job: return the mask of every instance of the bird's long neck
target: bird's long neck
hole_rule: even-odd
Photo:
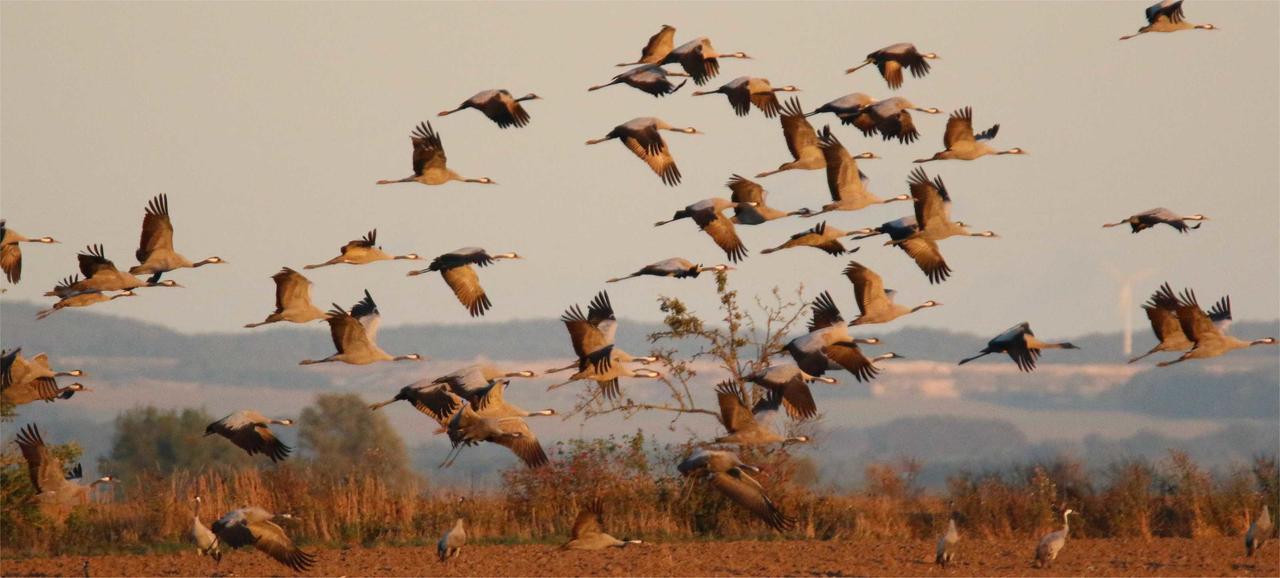
[[[1278,341],[1274,338],[1261,338],[1249,342],[1248,345],[1250,346],[1270,344],[1276,344]]]
[[[930,302],[926,302],[912,308],[910,312],[914,313],[922,309],[928,308],[933,306]]]
[[[190,266],[195,269],[204,265],[217,263],[220,261],[214,257],[210,257],[195,263]]]
[[[1063,529],[1063,533],[1065,537],[1069,532],[1069,514],[1064,512],[1063,519],[1064,524]]]
[[[412,175],[410,176],[396,180],[379,180],[374,184],[381,185],[399,183],[415,182],[416,179],[416,175]]]

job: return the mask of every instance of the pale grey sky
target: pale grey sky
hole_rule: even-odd
[[[755,60],[725,60],[711,88],[744,74],[800,86],[806,110],[855,90],[949,110],[972,105],[979,129],[1000,122],[999,147],[1021,146],[1031,155],[924,165],[944,178],[954,198],[954,217],[1001,233],[1001,240],[956,239],[942,246],[955,275],[933,287],[901,252],[868,241],[854,258],[880,272],[906,303],[934,298],[946,304],[907,322],[993,334],[1025,318],[1046,338],[1120,328],[1111,268],[1151,271],[1137,289],[1139,301],[1161,280],[1195,287],[1203,299],[1230,292],[1238,319],[1272,319],[1280,309],[1280,115],[1280,3],[1187,2],[1186,18],[1223,28],[1116,40],[1141,26],[1146,2],[1068,3],[642,4],[0,3],[0,205],[12,228],[29,235],[52,235],[66,244],[28,248],[22,281],[5,298],[34,299],[75,268],[74,253],[88,243],[102,243],[120,267],[132,265],[144,205],[154,193],[169,193],[178,250],[193,260],[217,254],[232,264],[175,273],[185,290],[159,289],[97,309],[192,331],[235,331],[272,310],[272,272],[332,258],[340,245],[374,227],[387,250],[433,255],[471,244],[529,256],[480,271],[494,306],[484,321],[552,317],[607,286],[620,316],[657,320],[656,295],[673,293],[705,312],[715,307],[711,280],[644,279],[605,286],[605,279],[675,255],[714,265],[725,257],[691,222],[654,229],[651,223],[698,199],[729,194],[722,184],[731,173],[754,174],[789,159],[776,119],[735,117],[722,96],[691,98],[693,84],[662,100],[619,86],[588,94],[585,87],[608,80],[664,22],[678,27],[677,43],[705,34],[722,52],[745,51]],[[317,302],[350,305],[367,286],[390,324],[471,321],[438,276],[406,278],[407,263],[311,271]],[[792,219],[739,229],[752,253],[731,279],[748,296],[805,282],[811,295],[830,288],[842,308],[853,311],[852,291],[840,273],[848,261],[811,250],[758,253],[817,221]],[[668,188],[616,142],[587,148],[583,143],[636,116],[655,116],[708,133],[666,137],[685,177],[680,187]],[[911,161],[939,150],[945,116],[916,115],[923,137],[910,147],[869,139],[823,115],[850,149],[886,157],[861,164],[881,196],[903,193]],[[452,167],[466,175],[493,177],[501,185],[374,186],[374,180],[409,174],[409,130],[428,119],[442,135]],[[871,51],[901,40],[941,54],[930,75],[891,92],[871,67],[846,77],[842,71]],[[545,97],[526,106],[534,120],[525,129],[500,130],[476,111],[435,118],[479,90],[499,87]],[[761,180],[779,208],[821,205],[827,198],[823,171],[793,171]],[[1185,237],[1163,228],[1137,235],[1100,225],[1155,206],[1214,218]],[[830,224],[846,229],[873,226],[908,213],[908,204],[829,215]]]

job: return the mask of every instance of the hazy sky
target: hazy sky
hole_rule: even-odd
[[[485,321],[554,316],[607,286],[620,316],[658,320],[657,294],[679,295],[704,312],[715,306],[711,280],[644,279],[606,286],[602,281],[672,255],[715,265],[725,255],[689,221],[655,229],[651,223],[700,198],[729,195],[723,184],[732,172],[751,175],[790,160],[776,120],[735,117],[723,96],[691,98],[692,86],[661,100],[620,85],[588,94],[585,87],[608,80],[664,22],[678,27],[677,43],[705,34],[721,52],[746,51],[755,60],[724,60],[709,89],[743,74],[799,86],[806,110],[855,90],[949,110],[972,105],[979,129],[1000,122],[997,147],[1022,146],[1031,155],[925,164],[944,178],[954,200],[953,217],[1000,232],[1002,239],[954,239],[942,244],[954,277],[934,287],[900,251],[867,241],[854,258],[880,272],[905,303],[934,298],[946,304],[908,322],[993,334],[1024,318],[1044,337],[1118,329],[1117,284],[1108,270],[1150,272],[1136,287],[1139,301],[1161,280],[1195,287],[1204,300],[1230,291],[1238,319],[1272,319],[1280,309],[1280,116],[1280,4],[1190,2],[1186,18],[1222,28],[1116,40],[1141,26],[1146,2],[811,4],[394,4],[278,3],[0,4],[0,202],[11,227],[30,236],[52,235],[66,244],[27,247],[23,279],[5,298],[34,299],[75,269],[74,253],[88,243],[102,243],[120,268],[132,265],[144,206],[155,193],[168,193],[179,252],[194,260],[217,254],[232,264],[175,273],[185,290],[156,289],[97,309],[193,331],[235,331],[272,310],[272,272],[334,257],[339,246],[375,227],[386,250],[436,255],[468,244],[528,256],[479,273],[494,304]],[[388,324],[471,321],[438,276],[405,278],[409,263],[310,271],[317,303],[350,305],[366,286],[374,293]],[[747,295],[805,282],[810,295],[830,288],[844,310],[854,312],[851,287],[840,273],[849,260],[805,249],[760,256],[759,252],[818,221],[791,219],[739,229],[752,253],[731,279]],[[911,146],[868,139],[826,114],[812,119],[817,127],[829,122],[852,152],[871,150],[886,158],[861,164],[881,196],[903,193],[911,161],[940,149],[945,116],[916,115],[923,137]],[[616,142],[587,148],[583,143],[638,115],[658,117],[708,134],[666,136],[685,181],[671,189]],[[465,175],[493,177],[501,185],[373,185],[410,174],[409,130],[426,119],[442,134],[452,168]],[[844,76],[868,52],[901,40],[941,54],[930,75],[891,92],[872,67]],[[524,129],[500,130],[476,111],[435,117],[480,90],[500,87],[545,98],[526,105],[534,120]],[[794,171],[761,180],[778,208],[817,207],[827,200],[824,171]],[[1189,236],[1163,228],[1137,235],[1099,225],[1156,206],[1214,218]],[[829,224],[846,229],[874,226],[910,212],[909,203],[829,215]]]

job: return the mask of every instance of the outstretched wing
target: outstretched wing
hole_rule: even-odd
[[[759,484],[740,468],[733,468],[727,472],[711,474],[710,481],[712,486],[734,502],[750,511],[775,530],[780,531],[789,531],[795,528],[796,522],[794,518],[784,515],[772,501],[764,493]]]
[[[151,199],[146,209],[140,239],[139,247],[135,255],[139,263],[145,263],[152,253],[162,250],[173,251],[173,228],[171,223],[166,194],[161,194]]]
[[[807,329],[811,332],[838,324],[845,322],[844,321],[838,308],[835,304],[829,292],[825,291],[815,299],[812,305],[812,317]]]
[[[411,137],[413,148],[413,169],[416,176],[421,176],[428,169],[443,169],[446,164],[446,155],[440,138],[429,123],[425,122],[416,127]]]

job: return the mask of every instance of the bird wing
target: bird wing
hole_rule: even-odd
[[[823,348],[823,354],[854,375],[859,382],[871,381],[879,373],[879,369],[865,356],[856,344],[842,343],[837,343]]]
[[[975,141],[972,124],[972,114],[971,107],[965,107],[954,112],[949,116],[944,136],[944,146],[948,149],[952,149],[953,145],[962,141]]]
[[[1148,317],[1154,334],[1161,342],[1170,341],[1187,341],[1177,317],[1178,301],[1167,281],[1152,295],[1143,307]]]
[[[713,240],[726,254],[730,261],[736,263],[745,258],[748,251],[737,234],[733,223],[718,212],[706,213],[700,212],[694,215],[694,220],[704,232],[710,236]]]
[[[421,176],[427,168],[437,168],[441,169],[445,167],[447,158],[440,138],[429,123],[425,122],[416,127],[411,137],[413,148],[413,168],[415,175]]]
[[[340,253],[344,256],[372,248],[376,246],[376,229],[370,231],[362,238],[350,241],[340,248]]]
[[[909,111],[902,110],[897,113],[884,118],[876,125],[880,131],[884,140],[896,137],[901,144],[909,144],[915,141],[920,134],[914,125],[913,119]]]
[[[335,305],[335,309],[329,312],[329,316],[326,320],[330,327],[331,337],[337,352],[342,353],[354,352],[361,349],[368,349],[371,344],[362,324],[348,313]]]
[[[755,421],[751,410],[742,398],[742,391],[732,382],[726,381],[718,384],[716,389],[721,421],[727,431],[731,434],[751,427]]]
[[[711,474],[710,483],[714,488],[739,505],[750,511],[775,530],[784,531],[794,529],[796,521],[782,513],[772,501],[764,493],[757,482],[739,468],[734,468],[726,472]]]
[[[671,52],[674,46],[674,42],[675,28],[669,27],[664,27],[649,38],[646,45],[642,50],[642,55],[639,62],[644,63],[653,63],[660,62],[667,54]]]
[[[735,113],[739,116],[746,116],[750,112],[750,107],[755,99],[755,95],[751,94],[750,90],[745,82],[742,85],[730,88],[729,85],[721,87]],[[773,115],[766,115],[771,117]]]
[[[933,284],[940,283],[946,280],[952,272],[941,253],[936,241],[920,238],[909,238],[898,245],[906,254],[912,258]]]
[[[940,177],[935,177],[933,181],[929,180],[927,175],[922,168],[916,167],[910,175],[908,183],[914,202],[914,206],[917,222],[921,229],[935,228],[940,229],[950,225],[950,197]]]
[[[717,58],[704,58],[705,50],[708,46],[706,42],[701,42],[689,50],[685,51],[679,55],[679,62],[684,71],[692,77],[696,85],[701,86],[719,73],[719,66]]]
[[[375,343],[378,330],[380,323],[380,313],[367,288],[364,292],[364,298],[352,306],[350,313],[351,317],[358,321],[365,334],[369,344]]]
[[[880,73],[887,83],[890,88],[895,89],[900,88],[903,82],[902,65],[895,60],[883,58],[879,58],[876,63]]]
[[[54,457],[46,445],[37,427],[32,424],[20,430],[16,438],[19,447],[27,464],[31,482],[37,493],[41,493],[53,490],[66,482],[60,460]]]
[[[499,91],[497,94],[484,102],[481,111],[501,128],[507,128],[511,126],[522,127],[528,124],[530,117],[518,102],[506,91]]]
[[[498,408],[507,405],[505,401],[505,387],[508,382],[504,379],[499,379],[492,384],[481,389],[473,399],[468,400],[478,412],[482,412],[487,408],[491,406]]]
[[[20,352],[21,347],[10,350],[4,350],[0,358],[0,389],[6,389],[15,383],[14,366]]]
[[[529,467],[539,467],[548,464],[548,459],[541,445],[525,420],[517,416],[512,418],[504,418],[499,421],[499,426],[504,433],[517,435],[505,435],[497,438],[494,442],[509,449]]]
[[[289,455],[291,448],[281,442],[265,424],[252,422],[231,423],[225,418],[209,425],[208,429],[228,439],[251,455],[262,453],[270,457],[273,462],[283,460]]]
[[[1229,296],[1224,296],[1210,308],[1208,315],[1219,333],[1225,335],[1227,332],[1232,322],[1231,304]]]
[[[416,384],[409,386],[409,400],[416,409],[442,425],[446,425],[449,420],[458,410],[462,404],[462,399],[448,391],[446,384],[437,384],[427,387],[415,387]]]
[[[757,183],[742,176],[734,173],[726,184],[731,191],[731,200],[735,203],[749,203],[753,202],[764,206],[766,193],[763,187]]]
[[[750,93],[749,97],[750,103],[756,106],[768,118],[772,118],[778,115],[782,111],[776,94],[771,89],[766,91]]]
[[[151,254],[160,250],[173,251],[173,229],[170,218],[166,194],[161,194],[151,199],[146,209],[140,239],[139,247],[135,255],[139,263],[145,263]]]
[[[118,270],[112,261],[106,258],[101,244],[87,246],[85,250],[77,255],[77,258],[80,270],[86,279],[91,278],[100,271],[117,272]]]
[[[491,302],[480,285],[478,275],[472,267],[468,266],[448,268],[440,273],[457,298],[468,310],[472,317],[482,316],[491,306]]]
[[[855,295],[861,314],[865,315],[870,311],[887,309],[891,303],[885,291],[882,278],[875,272],[855,261],[851,261],[844,271],[845,275],[854,286]]]
[[[1167,19],[1172,23],[1181,23],[1184,17],[1182,6],[1182,0],[1173,1],[1169,0],[1162,0],[1147,8],[1145,12],[1149,24],[1155,24],[1162,17]]]
[[[295,270],[285,267],[271,277],[276,284],[276,312],[280,313],[289,308],[304,306],[311,306],[310,290],[311,281]]]
[[[1184,334],[1191,340],[1197,343],[1221,338],[1222,336],[1212,318],[1200,308],[1193,290],[1185,289],[1180,298],[1177,313]]]
[[[659,175],[664,184],[673,186],[681,181],[681,175],[669,150],[665,141],[655,128],[651,128],[631,136],[626,136],[621,139],[624,145],[648,165],[655,173]]]
[[[580,509],[571,532],[572,539],[579,539],[589,535],[603,533],[603,528],[602,524],[603,508],[601,499],[597,497],[590,501]]]
[[[798,98],[792,97],[786,103],[780,120],[789,151],[795,160],[799,160],[810,151],[816,151],[819,143],[816,131],[808,121],[802,109]]]
[[[247,527],[252,534],[255,548],[270,556],[279,562],[298,572],[305,572],[315,563],[316,559],[315,555],[304,551],[297,547],[280,526],[269,520],[252,522]]]
[[[819,138],[819,146],[825,159],[827,182],[830,195],[833,201],[850,200],[866,194],[856,162],[828,126],[825,126]]]
[[[1030,348],[1027,343],[1027,336],[1035,336],[1026,321],[1010,328],[989,342],[988,348],[995,350],[1004,350],[1021,370],[1027,372],[1033,371],[1041,350]]]
[[[21,276],[22,254],[20,246],[16,243],[13,243],[0,246],[0,270],[3,270],[9,283],[16,284],[20,281]]]
[[[610,366],[609,354],[612,344],[594,323],[590,321],[583,315],[579,306],[575,304],[562,314],[561,319],[569,333],[576,355],[582,360],[591,359],[596,366],[597,371],[603,371]]]
[[[831,297],[829,292],[825,291],[815,299],[812,305],[812,317],[807,329],[811,332],[839,324],[844,321],[838,308]]]
[[[816,404],[809,387],[805,382],[800,372],[796,371],[791,379],[782,385],[782,396],[785,408],[790,416],[796,419],[807,419],[816,416],[817,412]]]

